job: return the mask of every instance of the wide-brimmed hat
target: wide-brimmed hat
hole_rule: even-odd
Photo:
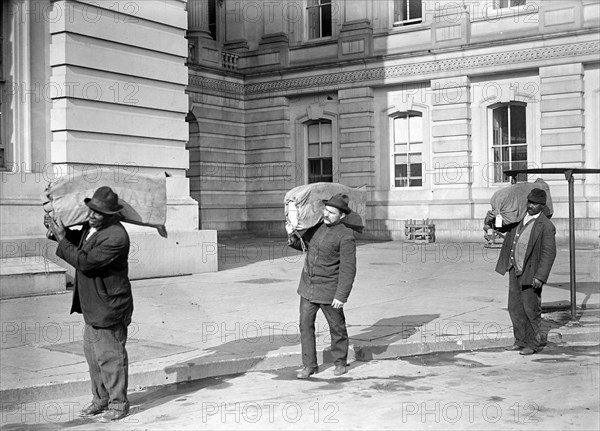
[[[546,192],[542,189],[538,188],[533,188],[527,197],[528,201],[540,204],[545,205],[547,200],[547,196]]]
[[[85,198],[84,202],[88,207],[97,212],[104,214],[114,214],[120,212],[123,208],[123,206],[119,204],[118,196],[109,186],[102,186],[95,191],[92,198]]]
[[[340,193],[333,196],[328,200],[321,201],[327,206],[331,206],[336,208],[343,212],[343,213],[348,214],[352,211],[348,206],[349,201],[349,197],[344,194]]]

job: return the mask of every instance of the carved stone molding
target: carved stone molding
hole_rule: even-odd
[[[376,67],[353,71],[329,73],[304,77],[276,80],[246,85],[193,75],[190,76],[190,86],[197,86],[221,92],[240,95],[272,94],[276,92],[284,92],[314,88],[333,88],[344,85],[362,82],[400,78],[408,76],[422,76],[433,75],[443,72],[458,71],[461,75],[468,74],[469,70],[484,67],[501,67],[509,65],[540,62],[552,59],[571,58],[575,61],[582,56],[595,55],[600,54],[600,42],[596,41],[526,49],[470,56],[440,60],[426,61],[394,66]]]

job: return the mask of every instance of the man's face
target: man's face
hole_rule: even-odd
[[[109,217],[108,215],[98,212],[90,208],[89,210],[88,217],[89,222],[90,226],[95,228],[98,229],[108,223]]]
[[[527,211],[529,215],[535,215],[539,213],[542,209],[544,205],[537,203],[533,203],[535,202],[528,201],[527,206]]]
[[[330,225],[335,224],[341,220],[345,215],[338,209],[334,207],[326,205],[324,210],[323,212],[324,222],[326,225]]]

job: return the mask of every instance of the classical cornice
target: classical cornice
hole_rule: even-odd
[[[283,94],[314,88],[327,88],[332,89],[358,83],[379,82],[407,77],[421,76],[430,79],[435,78],[438,74],[456,71],[463,75],[468,75],[470,71],[481,68],[496,67],[503,68],[510,65],[533,67],[549,60],[572,59],[579,62],[582,57],[600,54],[600,41],[588,41],[577,43],[539,47],[493,53],[409,63],[400,65],[369,67],[359,70],[343,72],[335,72],[309,76],[284,79],[272,79],[264,82],[248,84],[237,83],[194,75],[189,76],[191,85],[222,93],[233,94],[240,96],[279,93]]]

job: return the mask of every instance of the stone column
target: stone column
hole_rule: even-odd
[[[187,6],[188,18],[188,36],[191,37],[212,39],[209,29],[208,0],[188,0]]]

